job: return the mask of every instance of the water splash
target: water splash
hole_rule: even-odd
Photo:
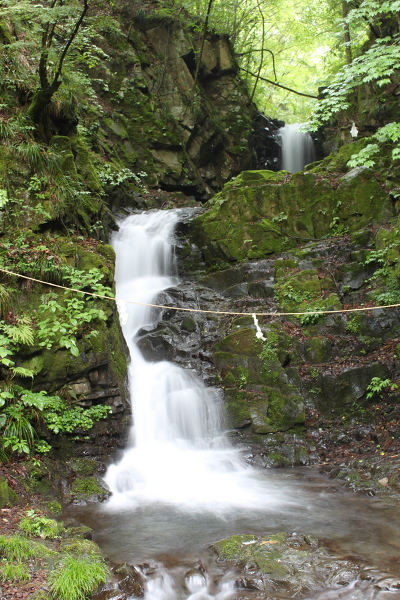
[[[315,154],[313,141],[310,134],[307,132],[298,131],[303,124],[289,124],[278,130],[277,135],[282,147],[282,164],[281,168],[291,173],[302,171],[306,165],[312,163],[315,159]]]
[[[105,479],[112,492],[109,507],[131,507],[156,502],[168,503],[190,510],[208,510],[219,513],[235,508],[281,508],[285,502],[284,492],[281,488],[258,477],[256,472],[243,462],[238,451],[230,446],[221,429],[221,398],[217,389],[206,388],[194,372],[180,368],[170,362],[147,362],[135,344],[135,336],[142,327],[156,323],[159,317],[156,309],[144,305],[154,303],[158,293],[178,283],[176,262],[173,252],[173,234],[180,210],[167,211],[156,211],[130,216],[120,224],[120,229],[112,241],[116,254],[116,294],[118,298],[139,302],[144,304],[120,304],[122,326],[131,356],[129,375],[133,422],[129,445],[119,463],[109,466]]]

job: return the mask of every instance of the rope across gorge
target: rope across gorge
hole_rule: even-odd
[[[400,303],[376,306],[365,306],[356,308],[329,310],[311,310],[299,312],[242,312],[200,309],[172,306],[157,304],[140,302],[129,299],[124,299],[106,295],[99,294],[40,280],[32,277],[13,272],[0,267],[0,272],[44,285],[53,287],[105,300],[110,300],[122,305],[125,303],[162,309],[186,312],[217,315],[240,316],[262,316],[267,317],[296,316],[317,314],[318,315],[372,311],[400,307]]]

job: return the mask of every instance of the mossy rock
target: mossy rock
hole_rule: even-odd
[[[368,144],[368,140],[362,137],[361,139],[355,140],[348,144],[341,146],[337,151],[332,153],[323,160],[309,165],[307,167],[308,172],[317,173],[326,171],[333,172],[346,172],[348,169],[347,164],[353,154],[359,153]]]
[[[71,487],[71,496],[73,499],[74,503],[85,502],[97,502],[106,499],[109,494],[106,490],[99,485],[97,478],[93,476],[81,477],[74,480]]]
[[[364,168],[358,168],[351,171],[341,178],[339,186],[336,191],[337,202],[340,207],[338,213],[340,220],[345,222],[348,227],[352,230],[361,228],[371,223],[376,223],[386,218],[393,216],[393,210],[387,194],[381,187],[375,178],[372,170]]]
[[[248,426],[252,423],[252,418],[250,412],[248,395],[245,391],[234,388],[229,388],[224,390],[225,400],[225,405],[227,413],[229,427],[235,429],[241,429]]]
[[[93,539],[92,538],[92,529],[89,527],[82,525],[78,526],[69,526],[66,530],[66,535],[70,538],[89,540]]]
[[[4,476],[0,476],[0,508],[11,507],[16,505],[21,504],[21,501],[17,494],[12,490],[8,484],[6,479]]]
[[[214,352],[221,352],[237,354],[249,356],[259,356],[262,349],[261,342],[256,337],[256,332],[254,328],[244,327],[228,335],[214,346]]]
[[[250,542],[256,542],[257,538],[253,535],[235,535],[212,544],[220,559],[228,561],[237,560],[245,560],[249,558],[251,554],[249,548]]]
[[[42,589],[39,589],[28,596],[28,600],[52,600],[52,596],[46,591]]]
[[[86,555],[97,556],[101,556],[102,553],[98,545],[94,542],[90,540],[77,538],[67,538],[69,539],[62,540],[60,544],[60,551],[64,553],[79,556]]]
[[[76,475],[83,477],[94,475],[98,470],[98,464],[94,459],[82,457],[78,457],[68,461],[67,465],[73,470]]]
[[[308,338],[303,344],[302,352],[306,361],[312,364],[318,364],[328,362],[332,358],[333,354],[333,349],[331,340],[325,337],[319,336]]]

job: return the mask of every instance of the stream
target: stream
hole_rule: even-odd
[[[112,494],[107,503],[89,507],[74,507],[71,511],[74,517],[92,528],[94,539],[112,562],[135,565],[141,591],[122,592],[117,578],[95,598],[125,600],[144,595],[145,600],[191,600],[264,598],[270,600],[297,598],[324,600],[400,600],[400,511],[394,500],[363,497],[345,490],[315,468],[260,471],[246,464],[237,448],[231,446],[223,428],[223,402],[218,389],[206,388],[194,372],[165,361],[147,362],[134,342],[137,337],[160,318],[160,310],[148,305],[156,304],[157,294],[179,283],[174,252],[174,229],[180,215],[179,209],[130,215],[122,222],[112,241],[116,254],[116,297],[136,303],[119,302],[120,319],[130,353],[129,380],[133,422],[128,445],[118,461],[109,466],[104,478]],[[257,547],[260,555],[274,543],[283,556],[272,560],[275,567],[263,571],[247,553],[247,560],[231,562],[210,545],[235,534],[247,534],[240,543],[243,552]],[[286,542],[264,537],[282,532],[290,535]]]

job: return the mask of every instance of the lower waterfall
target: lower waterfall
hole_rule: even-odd
[[[114,235],[112,242],[116,252],[116,297],[133,301],[139,304],[124,303],[120,310],[122,327],[130,352],[129,379],[133,421],[128,448],[124,452],[122,459],[109,467],[105,479],[112,493],[109,506],[137,506],[155,502],[167,503],[186,509],[209,510],[216,513],[232,508],[276,508],[285,504],[283,490],[258,479],[255,471],[243,462],[238,451],[231,446],[222,431],[221,420],[222,399],[216,389],[206,387],[193,371],[181,368],[167,361],[147,362],[135,344],[135,337],[142,327],[156,323],[160,312],[146,304],[156,303],[157,293],[178,284],[176,259],[173,254],[173,233],[180,214],[180,209],[167,211],[154,211],[128,216],[120,225],[119,232]]]
[[[312,163],[315,159],[314,144],[311,135],[307,132],[300,131],[302,124],[289,124],[278,130],[277,135],[282,147],[282,162],[281,169],[286,170],[291,173],[302,171],[306,165]]]

